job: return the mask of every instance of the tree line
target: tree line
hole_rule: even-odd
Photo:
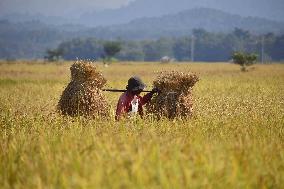
[[[237,28],[233,32],[225,34],[226,33],[216,33],[208,32],[202,29],[197,29],[193,30],[193,34],[188,36],[175,38],[171,37],[166,37],[155,40],[129,40],[117,39],[110,41],[118,44],[120,45],[120,52],[115,55],[115,58],[124,61],[159,61],[162,57],[167,56],[175,59],[178,61],[189,61],[193,59],[196,61],[229,61],[233,52],[240,51],[258,54],[260,58],[264,59],[267,61],[280,61],[284,60],[284,35],[277,36],[271,32],[264,35],[254,35],[248,31]],[[103,59],[106,55],[104,49],[104,44],[111,42],[108,40],[104,40],[93,38],[76,38],[59,44],[57,48],[52,50],[61,52],[62,58],[66,60],[73,60],[77,58],[82,59],[95,59],[93,60]]]

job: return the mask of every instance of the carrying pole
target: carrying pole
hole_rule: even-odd
[[[102,89],[102,91],[111,92],[126,92],[127,90],[113,89]],[[150,91],[144,91],[144,90],[141,92],[152,92]]]

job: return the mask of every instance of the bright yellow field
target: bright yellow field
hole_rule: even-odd
[[[158,71],[167,70],[193,71],[200,76],[200,80],[194,89],[194,116],[188,120],[164,120],[156,121],[152,119],[131,121],[115,122],[113,116],[119,93],[105,93],[112,106],[112,120],[87,120],[83,118],[63,118],[55,112],[55,108],[62,92],[69,80],[70,75],[69,68],[71,63],[58,64],[18,63],[7,64],[3,61],[0,66],[0,188],[23,188],[27,189],[38,188],[174,188],[284,188],[284,64],[260,65],[253,66],[248,72],[241,72],[237,65],[217,63],[207,64],[203,63],[183,64],[118,63],[106,68],[101,65],[97,66],[108,80],[108,88],[125,88],[128,78],[134,75],[139,75],[151,89],[151,83],[156,76]]]

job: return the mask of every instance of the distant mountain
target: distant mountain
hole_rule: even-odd
[[[126,23],[133,20],[138,18],[149,17],[157,17],[169,14],[173,14],[190,9],[201,8],[210,8],[220,10],[227,12],[231,14],[235,14],[247,17],[250,16],[255,17],[259,17],[279,21],[284,21],[284,4],[283,0],[237,0],[239,1],[231,0],[153,0],[136,0],[128,5],[118,9],[108,10],[98,12],[94,12],[88,13],[82,15],[78,22],[90,26],[104,26],[109,25]]]
[[[164,36],[180,36],[189,35],[193,29],[204,29],[210,32],[228,32],[234,30],[234,28],[239,28],[250,31],[254,33],[264,33],[271,32],[279,34],[284,32],[284,22],[279,22],[261,18],[253,17],[243,17],[236,15],[231,14],[221,11],[212,9],[204,8],[200,8],[196,9],[193,9],[180,12],[181,13],[167,15],[159,17],[145,18],[136,19],[126,24],[117,25],[113,26],[102,27],[98,27],[88,31],[95,36],[102,38],[118,38],[116,37],[135,39],[139,39],[156,38]]]
[[[85,25],[86,27],[107,26],[121,24],[125,24],[133,20],[140,18],[158,17],[170,14],[176,14],[182,11],[199,8],[209,8],[223,11],[232,14],[236,14],[245,17],[256,17],[265,18],[271,20],[280,21],[284,22],[284,0],[133,0],[127,5],[120,8],[101,10],[102,11],[95,10],[86,12],[87,10],[91,10],[87,1],[81,2],[79,7],[77,3],[71,3],[67,6],[74,11],[66,11],[66,4],[56,5],[55,9],[59,9],[63,5],[62,9],[62,13],[55,16],[52,12],[42,12],[38,9],[37,12],[29,12],[25,13],[21,12],[15,13],[11,11],[5,14],[0,11],[0,20],[6,19],[15,22],[22,22],[34,20],[38,20],[44,23],[56,25],[67,24],[76,24]]]
[[[91,28],[73,24],[55,25],[46,24],[39,21],[17,22],[12,22],[8,20],[0,20],[0,58],[6,58],[10,59],[17,58],[39,58],[44,56],[46,50],[50,48],[54,48],[64,41],[69,41],[75,38],[85,39],[83,38],[111,39],[115,39],[119,38],[124,39],[138,40],[143,39],[157,39],[163,37],[175,37],[188,36],[192,33],[193,29],[204,29],[210,32],[221,32],[225,33],[233,31],[236,28],[247,30],[255,34],[272,32],[276,34],[284,34],[284,23],[261,18],[251,17],[244,17],[217,10],[205,8],[199,8],[184,11],[174,14],[170,14],[158,17],[141,18],[133,20],[126,24],[121,24],[117,25]],[[212,34],[217,36],[218,34]]]

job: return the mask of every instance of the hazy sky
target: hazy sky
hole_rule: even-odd
[[[24,12],[41,13],[47,15],[53,14],[58,15],[66,14],[72,12],[78,11],[79,12],[98,10],[101,10],[107,8],[117,8],[124,5],[128,4],[131,0],[0,0],[0,12],[5,14],[14,13],[26,13]]]

